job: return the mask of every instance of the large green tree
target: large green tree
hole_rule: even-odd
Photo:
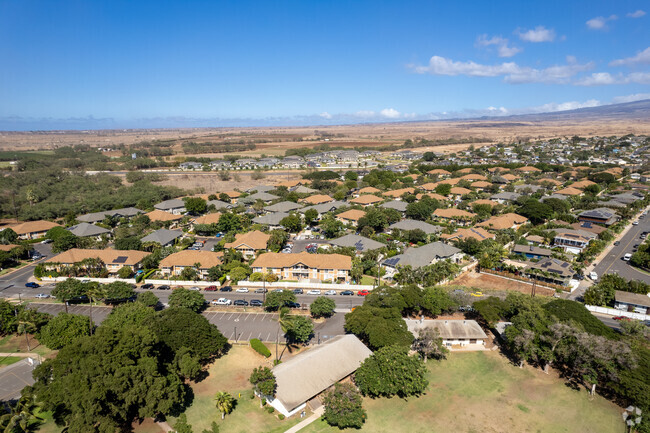
[[[88,320],[87,316],[66,313],[62,312],[52,319],[41,329],[39,341],[52,350],[58,350],[74,342],[82,337],[90,335]]]
[[[254,369],[249,378],[249,382],[254,386],[255,392],[260,398],[260,405],[262,398],[273,398],[275,395],[277,387],[276,379],[272,371],[267,367],[258,367]]]
[[[274,291],[267,294],[264,304],[265,309],[269,311],[276,311],[281,308],[287,305],[296,301],[296,297],[295,294],[288,290],[283,290],[279,292]]]
[[[365,421],[367,415],[362,406],[362,400],[360,394],[352,384],[348,383],[342,384],[337,382],[333,389],[325,394],[324,401],[325,411],[323,417],[327,423],[340,429],[351,428],[355,428],[360,429]]]
[[[365,360],[356,372],[354,378],[355,382],[363,394],[373,397],[390,397],[396,395],[403,398],[413,395],[421,395],[429,384],[426,378],[426,365],[418,356],[408,356],[408,348],[397,346],[387,346],[378,350]]]
[[[205,298],[201,292],[190,290],[184,288],[180,288],[172,291],[171,295],[169,297],[169,303],[170,307],[178,307],[190,309],[195,312],[199,312],[205,308]]]
[[[356,308],[353,312],[346,314],[344,327],[346,331],[354,334],[367,344],[370,348],[374,350],[391,345],[397,345],[409,348],[413,341],[413,335],[409,332],[398,308],[378,308],[364,305]]]
[[[333,315],[336,305],[334,300],[330,298],[323,296],[318,296],[310,305],[310,312],[312,316],[316,318],[323,317],[329,317]]]

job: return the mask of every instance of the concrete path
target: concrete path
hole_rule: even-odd
[[[323,415],[325,408],[321,406],[310,416],[302,421],[291,428],[285,431],[285,433],[295,433],[299,431],[317,420]]]
[[[161,429],[165,432],[164,433],[172,432],[175,430],[165,421],[159,421],[155,423],[162,428]]]

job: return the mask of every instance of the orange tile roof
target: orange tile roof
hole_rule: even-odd
[[[515,180],[520,179],[520,177],[513,174],[507,173],[503,175],[502,176],[500,176],[509,181],[511,181]]]
[[[470,168],[466,168],[458,170],[457,169],[456,173],[461,174],[468,174],[472,172],[472,169]]]
[[[57,255],[47,260],[46,263],[55,263],[68,264],[77,263],[90,258],[102,260],[106,264],[120,264],[133,266],[141,261],[142,259],[150,254],[149,252],[130,250],[121,250],[107,249],[103,250],[95,249],[82,249],[74,248]]]
[[[448,200],[448,198],[439,194],[435,193],[424,193],[420,194],[417,194],[416,197],[419,201],[422,197],[427,196],[436,200],[440,201],[444,201]]]
[[[438,217],[444,218],[457,219],[470,219],[476,216],[476,214],[462,210],[454,208],[450,208],[446,209],[436,209],[433,214]]]
[[[499,230],[507,229],[511,228],[516,225],[522,224],[528,221],[526,217],[513,213],[508,213],[501,215],[492,217],[487,220],[476,225],[476,227],[485,227],[494,229]]]
[[[569,195],[573,196],[582,194],[582,191],[578,189],[570,187],[569,187],[562,189],[555,192],[557,194],[565,195]]]
[[[202,251],[188,250],[184,250],[171,254],[160,261],[160,267],[168,267],[181,266],[186,267],[193,266],[199,262],[201,269],[206,269],[222,264],[221,257],[223,256],[223,252]]]
[[[194,224],[215,224],[219,221],[221,214],[218,212],[214,213],[212,213],[201,216],[194,219]]]
[[[383,199],[374,195],[368,194],[364,195],[362,195],[349,201],[350,203],[366,205],[381,202],[383,201]]]
[[[537,183],[542,184],[547,183],[551,184],[555,186],[559,186],[563,183],[555,179],[544,178],[538,180]]]
[[[241,196],[241,193],[237,191],[232,190],[230,191],[226,191],[223,193],[227,195],[232,199],[237,198]]]
[[[253,268],[284,268],[291,267],[297,264],[302,264],[310,268],[323,269],[350,270],[352,266],[352,260],[350,256],[338,254],[312,254],[305,252],[300,253],[266,253],[262,254],[256,259],[252,265]]]
[[[487,188],[493,185],[492,184],[492,183],[485,181],[476,181],[478,182],[474,182],[471,186],[474,188]]]
[[[462,179],[458,178],[453,178],[449,179],[446,179],[439,182],[439,184],[444,184],[455,185]]]
[[[246,246],[254,250],[259,250],[266,249],[268,241],[271,236],[258,230],[253,231],[242,234],[235,234],[235,241],[227,243],[223,246],[226,248],[237,248],[241,246]]]
[[[516,170],[524,172],[541,172],[541,170],[535,167],[529,166],[526,166],[518,168]]]
[[[495,239],[496,236],[479,227],[472,228],[459,228],[452,234],[441,234],[440,237],[448,240],[473,238],[482,241],[488,239]]]
[[[316,194],[318,195],[313,195],[305,198],[300,201],[313,205],[321,204],[322,203],[326,203],[334,201],[334,199],[328,195],[320,194]]]
[[[473,206],[476,205],[480,205],[485,204],[493,207],[499,205],[499,203],[495,201],[487,199],[478,199],[480,200],[476,200],[469,205]]]
[[[464,195],[470,193],[472,191],[466,188],[458,187],[452,187],[450,191],[451,194],[458,195]]]
[[[448,171],[443,169],[434,169],[427,172],[428,174],[437,175],[450,175],[452,174]]]
[[[357,221],[364,216],[365,216],[366,212],[360,210],[354,209],[349,210],[335,216],[338,218],[354,221]]]
[[[436,188],[438,184],[439,183],[428,182],[430,183],[426,183],[419,186],[419,188],[428,191],[434,191]]]
[[[472,174],[468,174],[461,177],[461,179],[465,180],[474,181],[485,181],[488,179],[484,176],[479,174],[474,174],[476,173]]]
[[[589,186],[594,185],[597,183],[585,179],[580,181],[575,182],[568,186],[571,188],[583,189]]]
[[[184,215],[175,215],[168,212],[162,211],[156,209],[144,215],[148,216],[151,221],[174,221],[182,219]]]
[[[415,189],[411,187],[406,187],[408,188],[405,188],[389,191],[383,193],[384,196],[387,196],[395,198],[401,197],[404,193],[414,194],[415,193]]]
[[[18,235],[22,235],[30,233],[44,232],[54,227],[60,227],[60,225],[49,221],[41,220],[35,221],[29,221],[13,225],[4,228],[10,228]]]
[[[6,245],[0,245],[0,251],[10,251],[14,248],[20,247],[20,245],[10,244]]]
[[[358,193],[361,194],[370,194],[381,193],[381,190],[378,189],[370,186],[369,187],[365,187],[359,190]]]

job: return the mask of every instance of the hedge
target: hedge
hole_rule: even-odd
[[[258,339],[251,339],[250,341],[250,345],[255,351],[264,356],[267,358],[271,356],[271,353],[269,349]]]

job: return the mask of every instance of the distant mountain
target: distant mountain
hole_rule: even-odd
[[[505,117],[500,117],[500,119],[506,119],[532,121],[565,120],[586,120],[605,119],[609,120],[624,119],[642,119],[647,122],[650,117],[650,99],[631,102],[606,105],[563,111],[520,115],[516,115]]]

